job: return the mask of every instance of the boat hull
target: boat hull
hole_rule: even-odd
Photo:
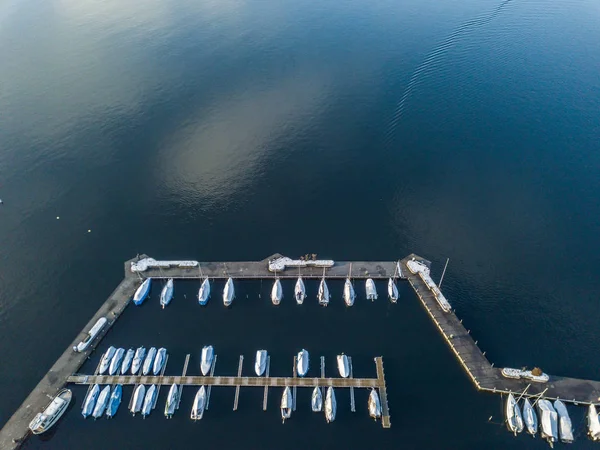
[[[337,364],[339,373],[343,378],[347,378],[350,374],[349,364],[348,357],[344,354],[340,354],[342,355],[337,355]]]
[[[322,393],[320,387],[315,387],[312,394],[311,399],[311,407],[313,412],[321,412],[323,407],[323,402]]]
[[[166,359],[166,349],[164,348],[160,348],[157,352],[156,357],[153,364],[153,373],[154,375],[158,375],[161,371],[165,363]]]
[[[83,404],[82,410],[82,414],[85,419],[93,412],[98,396],[100,392],[100,388],[98,384],[95,384],[89,392],[86,397]]]
[[[206,391],[204,386],[201,386],[196,395],[194,399],[193,405],[192,407],[191,416],[190,416],[192,420],[198,420],[202,419],[203,415],[206,405]]]
[[[140,370],[142,367],[145,360],[146,354],[146,349],[143,347],[139,347],[136,351],[133,359],[131,367],[131,371],[132,375],[136,375]]]
[[[172,278],[167,281],[167,282],[165,286],[163,287],[160,298],[160,303],[163,308],[168,305],[171,301],[173,297],[174,289],[173,279]]]
[[[373,280],[373,279],[370,278],[366,280],[365,288],[366,292],[366,298],[373,301],[377,299],[379,297],[378,296],[375,284]]]
[[[375,419],[381,417],[381,405],[379,396],[376,390],[372,389],[369,397],[368,404],[369,416]]]
[[[133,360],[135,356],[135,352],[133,349],[129,349],[125,355],[121,366],[121,374],[124,375],[128,372],[131,367]]]
[[[223,301],[224,305],[228,307],[229,306],[231,305],[235,296],[235,291],[233,282],[232,278],[229,278],[227,282],[223,291]]]
[[[297,374],[299,377],[303,377],[307,374],[309,366],[309,354],[307,350],[303,349],[298,353],[297,358]]]
[[[281,401],[281,415],[283,422],[291,417],[293,402],[292,394],[290,389],[288,385],[284,390]]]
[[[170,389],[165,406],[164,414],[167,418],[171,418],[175,411],[177,404],[178,392],[178,388],[177,384],[173,384]]]
[[[399,296],[398,289],[396,284],[392,278],[391,277],[388,281],[388,296],[390,299],[390,301],[394,303],[398,301]]]
[[[63,389],[54,397],[52,401],[42,412],[37,414],[34,419],[30,422],[29,427],[33,434],[41,434],[47,431],[54,426],[66,411],[72,399],[72,392],[68,389]]]
[[[119,408],[121,402],[122,396],[122,385],[116,385],[113,390],[110,397],[106,410],[106,414],[107,418],[111,418],[115,416]]]
[[[346,306],[353,306],[355,299],[355,292],[352,284],[350,279],[348,277],[345,282],[343,292],[343,296]]]
[[[153,383],[146,391],[143,404],[141,411],[142,416],[145,417],[149,415],[154,407],[156,401],[157,395],[157,387]]]
[[[125,354],[125,350],[122,348],[120,348],[116,350],[114,355],[111,361],[109,369],[109,373],[110,375],[114,375],[120,370],[123,359]]]
[[[201,371],[203,376],[207,376],[211,369],[213,363],[214,357],[214,348],[210,345],[203,347],[201,357]]]
[[[255,363],[255,371],[256,375],[260,377],[264,374],[266,368],[268,355],[266,350],[258,350],[256,354]]]
[[[155,347],[151,347],[148,352],[146,356],[143,364],[142,373],[144,375],[148,375],[153,367],[154,361],[157,351]]]
[[[306,292],[304,283],[302,278],[300,276],[297,280],[295,287],[294,294],[297,304],[301,305],[306,297]]]
[[[275,306],[280,304],[283,297],[283,292],[281,283],[279,279],[276,279],[274,282],[271,293],[271,298],[272,302]]]
[[[321,306],[326,306],[329,304],[330,296],[328,287],[326,282],[325,279],[322,279],[319,286],[318,295],[318,301]]]
[[[134,396],[132,401],[130,410],[133,415],[141,411],[143,404],[145,399],[146,391],[145,385],[141,384],[136,388],[134,392]]]
[[[327,423],[331,423],[335,420],[337,408],[337,404],[335,395],[333,387],[328,387],[325,403],[325,414]]]
[[[208,278],[203,281],[203,282],[199,290],[198,295],[198,301],[200,305],[206,305],[210,296],[210,283],[208,279]]]
[[[101,360],[100,364],[99,373],[100,375],[104,374],[108,370],[111,363],[112,359],[115,354],[116,350],[114,346],[110,346],[104,354]]]
[[[134,304],[137,306],[141,305],[146,299],[150,291],[151,285],[151,278],[147,278],[137,289],[134,295],[133,300]]]

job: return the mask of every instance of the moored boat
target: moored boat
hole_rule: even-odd
[[[557,419],[557,414],[549,400],[539,399],[537,403],[540,425],[540,433],[543,439],[545,439],[552,447],[554,442],[556,442],[558,438]]]
[[[174,289],[173,279],[171,278],[170,278],[162,289],[160,297],[160,303],[163,309],[170,303],[173,297]]]
[[[309,354],[307,350],[303,349],[297,354],[297,375],[300,377],[304,377],[306,374],[308,370],[309,366]]]
[[[298,277],[295,287],[294,294],[297,304],[301,305],[306,297],[306,292],[304,283],[302,278]]]
[[[276,278],[273,284],[271,292],[271,298],[272,302],[275,306],[280,304],[283,297],[283,292],[281,283],[279,279],[280,278]]]
[[[378,418],[381,416],[381,405],[379,396],[375,388],[373,388],[370,393],[368,401],[368,405],[369,415],[376,420]]]
[[[96,401],[100,392],[100,388],[98,384],[95,384],[89,391],[83,403],[82,410],[82,414],[85,419],[93,412]]]
[[[329,302],[330,296],[328,287],[325,278],[323,278],[320,283],[319,285],[318,294],[318,301],[321,306],[327,306]]]
[[[171,418],[175,411],[177,405],[178,393],[178,385],[173,383],[168,393],[167,400],[165,406],[164,414],[167,418]]]
[[[595,405],[590,404],[588,408],[588,435],[591,440],[596,441],[600,440],[600,423]]]
[[[96,419],[103,415],[109,400],[111,389],[110,385],[106,385],[101,391],[96,402],[92,415]]]
[[[146,350],[145,347],[139,347],[136,351],[132,362],[131,369],[131,374],[136,375],[142,366],[145,359],[146,354]]]
[[[40,434],[46,432],[53,426],[54,426],[67,409],[72,399],[72,392],[68,389],[62,389],[52,400],[48,406],[41,412],[37,414],[29,424],[29,428],[33,434]]]
[[[285,420],[290,418],[291,416],[293,403],[292,394],[289,386],[286,386],[283,393],[281,401],[281,413],[282,421],[285,422]]]
[[[525,398],[523,404],[523,418],[525,426],[527,432],[533,436],[537,435],[538,427],[538,422],[537,415],[530,402],[529,399]]]
[[[121,366],[121,375],[125,375],[130,368],[135,355],[135,350],[131,348],[130,348],[125,355]]]
[[[375,284],[373,279],[369,277],[366,281],[365,285],[366,293],[366,298],[373,301],[378,298],[378,297]]]
[[[140,305],[144,302],[148,295],[150,291],[151,285],[151,278],[147,278],[137,289],[133,297],[133,301],[136,306]]]
[[[141,384],[134,390],[133,399],[131,403],[131,407],[130,410],[135,417],[136,412],[137,413],[141,411],[145,398],[146,390],[145,385]]]
[[[191,412],[191,420],[198,420],[202,419],[206,404],[206,391],[204,386],[201,386],[197,392],[196,396],[195,396]]]
[[[117,385],[113,388],[106,410],[106,414],[107,418],[111,418],[115,416],[119,408],[121,402],[122,396],[122,385]]]
[[[142,408],[141,413],[144,418],[150,414],[155,404],[157,396],[157,389],[156,385],[152,384],[146,391]]]
[[[572,443],[574,439],[572,427],[572,423],[566,407],[564,403],[557,399],[554,403],[554,407],[557,413],[558,417],[558,425],[559,435],[561,442],[566,443]]]
[[[311,398],[311,407],[313,412],[318,412],[322,411],[323,403],[321,388],[317,386],[313,390]]]
[[[101,360],[99,370],[99,374],[103,374],[107,371],[109,367],[116,350],[114,346],[110,346],[104,354]]]
[[[346,355],[342,353],[341,355],[337,355],[337,362],[338,370],[340,374],[343,378],[347,378],[350,374],[349,363],[347,355]]]
[[[256,375],[260,377],[264,374],[266,367],[268,355],[267,350],[257,350],[256,354],[255,363],[255,371]]]
[[[336,399],[333,387],[329,386],[327,391],[325,403],[325,414],[327,423],[331,423],[335,420],[337,407]]]
[[[200,305],[206,305],[210,296],[210,283],[207,277],[202,283],[198,293],[198,301]]]
[[[235,297],[235,292],[233,280],[230,276],[227,281],[223,291],[223,302],[225,306],[229,306],[232,304],[233,300]]]
[[[109,369],[109,373],[110,375],[114,375],[120,370],[122,361],[125,354],[125,350],[122,348],[118,348],[115,352],[111,361]]]
[[[505,407],[505,417],[507,426],[515,435],[523,431],[523,421],[520,409],[512,393],[510,393],[507,399]]]
[[[201,371],[203,376],[207,376],[211,369],[213,363],[214,357],[214,350],[211,344],[203,347],[201,354]]]
[[[355,291],[351,282],[350,278],[346,278],[343,290],[343,297],[346,305],[349,306],[353,306],[355,299]]]
[[[82,352],[86,350],[94,339],[98,336],[101,331],[106,325],[108,321],[105,317],[100,317],[97,321],[87,334],[85,338],[76,346],[72,347],[75,352]]]
[[[165,363],[166,359],[166,349],[164,348],[160,348],[157,352],[153,365],[153,373],[154,375],[158,375],[161,371]]]
[[[395,282],[392,278],[389,278],[388,283],[388,296],[391,302],[396,303],[399,297],[399,294],[397,286]]]
[[[142,373],[144,376],[149,374],[153,367],[153,365],[156,354],[157,351],[155,347],[151,347],[148,352],[145,358],[142,369]]]

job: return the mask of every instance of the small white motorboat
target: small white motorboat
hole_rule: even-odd
[[[343,297],[346,305],[349,306],[353,306],[355,299],[355,291],[351,282],[350,278],[346,278],[346,279],[343,290]]]
[[[297,375],[300,377],[304,377],[306,374],[308,370],[309,366],[309,353],[307,350],[303,349],[297,354]]]
[[[148,352],[144,361],[142,369],[142,373],[144,376],[149,374],[153,367],[154,360],[156,355],[157,351],[155,347],[151,347]]]
[[[399,294],[397,286],[395,282],[392,278],[389,278],[388,283],[388,296],[390,300],[392,303],[396,303],[399,297]]]
[[[109,371],[109,375],[114,375],[120,370],[122,361],[125,354],[125,349],[121,348],[118,348],[115,352],[110,364]]]
[[[320,388],[318,386],[313,389],[311,400],[311,407],[313,412],[318,412],[322,411],[323,403],[322,393]]]
[[[135,390],[130,410],[133,415],[141,411],[145,398],[146,390],[145,386],[141,383]]]
[[[596,441],[600,441],[600,423],[595,405],[590,404],[588,408],[588,435],[591,440]]]
[[[306,292],[304,283],[302,278],[298,277],[295,287],[294,294],[297,304],[301,305],[306,297]]]
[[[206,278],[202,283],[201,287],[199,288],[198,295],[198,301],[200,305],[206,305],[210,296],[210,283],[208,278]]]
[[[59,419],[66,411],[72,399],[72,392],[68,389],[62,389],[53,399],[49,405],[41,412],[36,415],[29,425],[29,428],[33,434],[41,434],[49,430]]]
[[[168,395],[167,400],[165,406],[164,414],[167,418],[171,418],[175,411],[177,405],[178,395],[178,388],[177,384],[173,384],[170,389]]]
[[[147,278],[137,289],[134,295],[133,300],[134,304],[137,306],[141,305],[145,300],[150,292],[151,286],[151,278]]]
[[[280,304],[283,297],[283,292],[281,283],[279,279],[280,278],[276,278],[273,285],[271,293],[271,298],[272,302],[275,306]]]
[[[558,437],[557,418],[557,414],[549,400],[541,399],[537,403],[538,412],[540,421],[540,433],[543,439],[548,440],[546,441],[553,447],[553,443],[557,441]]]
[[[155,375],[159,375],[165,363],[166,359],[167,353],[165,348],[160,348],[157,352],[153,365],[153,374]]]
[[[156,385],[152,384],[146,391],[142,409],[141,408],[141,413],[144,418],[149,415],[154,407],[157,397],[157,389]]]
[[[283,393],[281,401],[281,411],[282,421],[285,422],[285,420],[290,418],[291,416],[293,403],[292,394],[289,386],[286,386]]]
[[[100,392],[100,388],[98,384],[95,384],[89,391],[83,403],[82,410],[82,414],[85,419],[93,412],[96,401]]]
[[[376,420],[381,416],[381,405],[379,396],[376,389],[372,389],[368,401],[368,405],[369,415]]]
[[[142,366],[145,359],[146,353],[146,349],[143,347],[139,347],[136,351],[132,362],[131,369],[131,374],[136,375]]]
[[[515,435],[523,431],[523,421],[520,409],[512,393],[510,393],[507,400],[505,408],[505,417],[507,426]]]
[[[366,291],[366,298],[373,301],[378,298],[378,297],[375,284],[372,278],[368,278],[366,281],[365,287]]]
[[[121,374],[124,375],[128,372],[132,364],[135,354],[135,350],[131,348],[127,352],[124,357],[123,360],[121,367]]]
[[[574,439],[572,427],[572,423],[565,404],[561,401],[557,399],[554,403],[554,407],[557,413],[558,417],[558,425],[559,435],[561,442],[566,443],[570,443],[574,442]]]
[[[99,372],[97,372],[101,375],[105,373],[108,369],[109,367],[116,350],[114,346],[110,346],[104,354],[102,358],[100,363]]]
[[[327,423],[330,423],[334,421],[336,416],[337,405],[334,391],[333,387],[329,386],[327,391],[325,403],[325,414]]]
[[[160,303],[163,309],[170,303],[173,297],[174,289],[173,280],[174,279],[170,278],[162,289],[160,297]]]
[[[267,350],[257,350],[256,354],[255,363],[255,371],[256,375],[260,377],[264,374],[266,368],[268,355]]]
[[[337,362],[338,370],[340,374],[343,378],[347,378],[350,374],[349,363],[348,356],[342,353],[341,355],[337,355]]]
[[[202,419],[206,404],[206,390],[204,386],[201,386],[197,392],[196,396],[195,396],[191,412],[191,416],[190,416],[192,420],[198,420]]]
[[[122,385],[116,385],[113,390],[110,397],[106,410],[106,414],[107,418],[111,418],[115,416],[119,408],[121,402],[122,396]]]
[[[233,300],[235,297],[235,291],[233,281],[231,277],[227,279],[227,281],[223,291],[223,301],[224,305],[228,307],[232,304]]]
[[[101,331],[105,327],[107,323],[107,319],[105,317],[101,317],[94,325],[87,334],[85,338],[76,346],[72,347],[75,352],[82,352],[86,350],[94,339]]]
[[[96,402],[92,415],[96,419],[103,415],[107,405],[110,397],[111,389],[110,385],[106,385],[101,391]]]
[[[325,278],[323,278],[320,283],[318,291],[318,301],[321,306],[327,306],[329,302],[330,296],[327,284]]]
[[[213,363],[214,357],[214,350],[211,344],[207,346],[203,347],[201,354],[201,371],[203,376],[207,376],[211,369]]]
[[[523,404],[523,418],[525,426],[527,432],[533,436],[537,435],[538,427],[538,422],[537,415],[530,402],[529,399],[525,398]]]

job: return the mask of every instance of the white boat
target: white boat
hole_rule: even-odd
[[[507,426],[515,435],[523,431],[523,421],[520,409],[512,393],[510,393],[507,400],[505,407],[505,417]]]
[[[42,412],[38,413],[30,423],[29,428],[33,434],[40,434],[49,430],[59,419],[67,409],[72,399],[72,392],[68,389],[63,389],[53,398],[51,402]]]
[[[178,395],[178,388],[177,384],[173,384],[170,389],[168,394],[167,399],[165,406],[164,414],[167,418],[171,418],[175,411],[177,405]]]
[[[128,372],[132,364],[135,354],[135,350],[133,349],[129,349],[125,355],[121,366],[121,374],[124,375]]]
[[[510,368],[502,368],[501,373],[504,377],[512,379],[520,379],[522,374],[522,371],[518,369]]]
[[[307,350],[303,349],[297,354],[297,375],[300,377],[304,377],[306,374],[308,370],[309,366],[309,353]]]
[[[98,384],[95,384],[89,391],[83,403],[82,412],[83,417],[86,418],[92,413],[100,391],[100,388]]]
[[[292,394],[289,386],[286,386],[283,393],[281,401],[281,411],[282,421],[285,422],[285,420],[290,418],[291,416],[293,403]]]
[[[153,367],[153,365],[156,354],[157,351],[155,347],[151,347],[148,352],[144,361],[142,369],[142,373],[144,376],[149,374]]]
[[[346,278],[346,279],[343,290],[343,297],[346,305],[349,306],[353,306],[355,299],[355,291],[351,282],[350,278]]]
[[[392,278],[389,278],[388,283],[388,296],[389,298],[392,303],[396,303],[399,297],[399,294],[398,289],[395,282]]]
[[[368,405],[369,415],[376,420],[378,418],[381,416],[381,405],[379,396],[376,389],[372,389],[368,401]]]
[[[155,375],[159,375],[165,363],[166,359],[166,349],[164,348],[160,348],[157,352],[153,365],[153,374]]]
[[[323,306],[327,306],[329,302],[330,296],[327,284],[325,280],[325,278],[323,278],[320,283],[318,291],[318,300],[319,304]]]
[[[329,386],[327,391],[325,403],[325,414],[327,423],[331,423],[335,420],[336,414],[337,405],[334,391],[333,387]]]
[[[368,300],[372,300],[372,301],[378,298],[378,297],[375,284],[373,280],[374,279],[368,278],[366,281],[365,285],[366,293],[366,297]]]
[[[170,303],[173,297],[174,287],[172,278],[170,278],[162,289],[160,297],[160,303],[163,309],[166,306]]]
[[[206,305],[210,296],[210,283],[208,278],[206,278],[202,283],[201,287],[199,288],[198,295],[198,301],[200,305]]]
[[[574,439],[571,420],[566,407],[564,403],[557,399],[554,403],[554,407],[557,413],[559,422],[558,425],[559,435],[561,442],[566,443],[572,443]]]
[[[232,304],[233,300],[235,297],[235,291],[233,281],[231,277],[227,279],[227,281],[223,291],[223,302],[225,306],[229,306]]]
[[[590,404],[588,408],[588,435],[591,440],[596,441],[600,440],[600,423],[595,405]]]
[[[107,405],[110,397],[111,389],[110,385],[106,385],[101,391],[96,402],[92,415],[96,419],[103,415]]]
[[[146,390],[145,386],[141,383],[134,391],[133,399],[131,403],[131,407],[130,410],[133,415],[141,411],[144,402]]]
[[[141,413],[144,418],[150,414],[155,404],[157,396],[157,389],[156,385],[152,384],[146,391],[142,408]]]
[[[110,364],[109,371],[109,375],[114,375],[120,370],[122,361],[125,354],[125,350],[122,348],[118,348],[115,352]]]
[[[146,351],[145,347],[139,347],[136,351],[132,362],[131,369],[131,374],[136,375],[142,366],[146,355]]]
[[[267,350],[257,350],[256,354],[255,363],[255,372],[258,377],[262,376],[265,371],[267,362],[268,355]]]
[[[99,374],[101,375],[105,373],[108,369],[109,367],[116,350],[114,346],[110,346],[104,354],[101,360],[99,370]]]
[[[538,428],[538,422],[537,415],[530,402],[526,397],[523,404],[523,418],[526,430],[530,434],[534,436],[537,434]]]
[[[211,344],[207,346],[203,347],[201,354],[201,371],[203,376],[207,376],[211,369],[213,363],[214,357],[214,350]]]
[[[338,370],[340,374],[343,378],[347,378],[350,374],[349,363],[347,355],[346,355],[342,353],[341,355],[337,355],[337,362]]]
[[[150,291],[151,285],[151,278],[147,278],[137,289],[133,297],[133,301],[136,306],[140,305],[144,302],[148,295]]]
[[[194,400],[191,412],[191,420],[198,420],[202,419],[206,404],[206,391],[204,386],[201,386],[198,391],[194,399]]]
[[[504,377],[514,379],[519,379],[523,378],[532,381],[541,383],[545,383],[549,381],[549,375],[543,372],[539,375],[533,375],[532,371],[528,370],[523,370],[511,368],[502,368],[501,373]]]
[[[541,399],[537,403],[538,412],[540,421],[540,434],[552,447],[554,442],[556,442],[558,438],[557,419],[557,414],[549,400]]]
[[[122,385],[116,385],[113,390],[110,397],[106,410],[106,414],[107,418],[112,418],[117,412],[119,408],[121,402],[122,396]]]
[[[276,278],[272,287],[271,294],[271,298],[272,302],[275,306],[280,304],[283,297],[283,292],[281,283],[279,279],[280,278]]]
[[[312,411],[314,412],[318,412],[322,411],[323,405],[323,401],[321,389],[318,387],[314,387],[311,399],[311,403]]]
[[[294,294],[297,304],[301,305],[306,297],[306,292],[304,283],[302,278],[298,277],[295,287]]]
[[[76,346],[72,347],[75,352],[82,352],[86,350],[94,339],[101,331],[105,327],[107,323],[107,319],[104,317],[100,317],[97,321],[87,334],[85,338]]]

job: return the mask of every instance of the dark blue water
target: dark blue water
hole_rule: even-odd
[[[95,2],[11,0],[0,5],[0,208],[0,424],[4,423],[122,278],[124,260],[143,252],[158,258],[195,258],[203,261],[261,259],[277,251],[292,256],[309,252],[340,260],[393,260],[414,252],[430,259],[437,279],[447,257],[451,258],[443,290],[493,363],[517,367],[539,365],[548,373],[598,379],[598,278],[600,233],[599,170],[600,101],[599,10],[595,1],[492,0],[442,3],[429,1],[179,1]],[[131,418],[123,409],[113,421],[83,421],[78,411],[85,391],[75,387],[76,405],[49,437],[29,441],[28,449],[185,448],[202,437],[209,448],[487,448],[546,448],[540,439],[514,438],[500,424],[500,398],[476,393],[406,284],[399,304],[358,302],[352,310],[342,307],[341,285],[331,284],[334,300],[328,309],[317,308],[314,294],[299,308],[288,298],[276,309],[266,300],[267,283],[239,283],[240,301],[227,311],[216,301],[203,310],[191,300],[196,284],[177,285],[174,303],[162,312],[154,299],[140,309],[129,309],[101,345],[169,347],[169,373],[180,373],[186,353],[193,354],[191,370],[198,371],[198,351],[209,342],[217,347],[219,373],[236,373],[238,354],[246,355],[245,373],[251,370],[253,351],[264,346],[272,353],[274,374],[289,375],[293,354],[301,347],[310,348],[315,372],[319,354],[325,356],[332,372],[334,354],[344,351],[353,356],[357,375],[374,376],[373,356],[384,355],[393,428],[384,430],[366,416],[366,392],[357,392],[357,413],[351,414],[346,392],[338,392],[338,419],[332,426],[308,411],[308,393],[304,391],[293,419],[281,427],[277,405],[280,394],[272,390],[268,412],[261,411],[262,391],[242,389],[239,411],[232,412],[233,389],[214,389],[210,408],[201,424],[188,419],[193,392],[184,393],[182,408],[170,422],[161,415],[166,389],[149,419]],[[584,436],[581,410],[571,409],[579,439],[574,448],[593,448]]]

